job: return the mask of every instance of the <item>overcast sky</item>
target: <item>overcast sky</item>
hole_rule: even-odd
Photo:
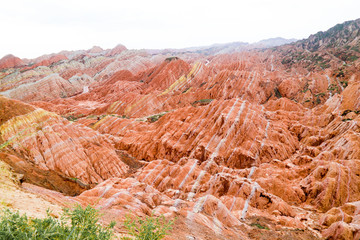
[[[153,48],[178,48],[239,41],[252,42],[274,37],[294,38],[301,39],[319,31],[324,31],[338,23],[360,18],[360,0],[222,0],[218,1],[206,0],[180,0],[176,1],[166,0],[61,0],[3,0],[0,7],[0,57],[10,53],[22,58],[32,58],[45,54],[68,50],[88,49],[95,45],[105,48],[112,48],[121,43],[130,49]]]

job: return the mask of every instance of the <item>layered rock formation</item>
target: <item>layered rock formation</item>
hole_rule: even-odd
[[[10,54],[5,56],[1,59],[0,60],[0,69],[12,68],[21,67],[19,66],[24,66],[25,64],[21,59]]]
[[[227,54],[207,55],[192,51],[173,56],[164,52],[127,50],[122,44],[109,51],[96,47],[87,51],[69,52],[37,60],[37,65],[4,69],[1,76],[0,121],[1,159],[23,174],[26,182],[61,192],[67,196],[33,187],[29,189],[59,202],[75,202],[94,205],[105,213],[104,221],[117,220],[122,221],[129,212],[139,216],[164,214],[168,218],[178,218],[173,234],[178,239],[358,239],[360,232],[359,224],[360,176],[359,153],[360,109],[360,61],[354,57],[344,63],[330,56],[327,63],[317,58],[297,59],[292,53],[302,51],[310,56],[329,56],[331,46],[313,48],[318,41],[331,42],[333,38],[344,37],[343,44],[357,47],[358,20],[298,42],[274,49]],[[348,49],[350,55],[357,52],[336,42],[335,51]],[[350,25],[354,32],[350,35],[342,34]]]
[[[118,157],[111,143],[106,138],[92,130],[81,125],[74,124],[59,116],[41,109],[37,109],[29,105],[11,100],[1,97],[0,102],[2,107],[6,107],[1,119],[0,136],[2,141],[7,143],[9,150],[2,155],[2,159],[25,174],[25,178],[29,178],[33,182],[42,184],[52,189],[58,190],[67,193],[77,194],[82,189],[86,189],[91,185],[101,182],[106,178],[124,175],[127,171],[127,167]],[[15,113],[11,110],[12,108],[19,109]],[[74,184],[64,184],[64,182],[74,182]],[[32,174],[39,175],[33,179]]]

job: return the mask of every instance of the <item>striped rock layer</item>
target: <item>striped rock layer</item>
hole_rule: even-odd
[[[177,225],[172,232],[176,239],[319,239],[326,237],[337,239],[357,239],[360,235],[359,219],[360,181],[360,96],[360,65],[356,61],[339,75],[340,65],[329,69],[309,72],[307,68],[295,65],[290,69],[282,64],[281,53],[271,50],[212,55],[196,53],[183,53],[176,57],[144,51],[127,50],[122,45],[110,50],[94,49],[77,52],[65,52],[56,56],[45,56],[26,66],[6,64],[0,76],[0,129],[1,159],[23,174],[25,181],[65,194],[52,194],[48,191],[43,194],[57,200],[92,204],[103,211],[105,221],[116,220],[121,221],[128,212],[139,216],[164,214],[168,218],[177,217]]]

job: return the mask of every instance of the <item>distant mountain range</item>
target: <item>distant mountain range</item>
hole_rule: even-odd
[[[174,56],[181,55],[192,55],[197,54],[206,56],[211,55],[227,54],[250,50],[274,48],[271,50],[279,52],[283,56],[282,63],[288,67],[295,65],[300,65],[310,70],[321,69],[325,69],[335,64],[335,65],[352,62],[360,58],[360,19],[349,21],[337,25],[324,32],[321,31],[303,40],[281,38],[281,37],[265,39],[254,43],[241,42],[219,43],[206,46],[191,47],[176,49],[142,49],[143,52],[154,55],[170,55]],[[120,44],[114,48],[105,50],[100,47],[96,46],[88,50],[66,51],[44,55],[34,59],[21,59],[11,55],[6,56],[0,60],[0,68],[18,67],[28,65],[32,65],[55,56],[63,55],[62,58],[75,59],[84,55],[93,56],[112,56],[118,54],[127,49],[126,47]]]
[[[321,69],[325,69],[329,68],[333,65],[341,65],[351,63],[360,58],[360,19],[351,21],[347,21],[341,24],[338,24],[324,32],[321,31],[310,36],[309,38],[298,41],[292,44],[277,47],[276,50],[282,53],[283,57],[282,63],[288,67],[294,65],[300,65],[309,69],[307,70]]]
[[[214,44],[207,46],[191,47],[187,48],[175,49],[155,49],[145,50],[150,53],[155,54],[164,53],[162,54],[170,53],[174,54],[195,53],[207,55],[212,55],[223,54],[255,49],[261,49],[278,46],[295,42],[298,40],[296,39],[287,39],[278,37],[276,38],[271,38],[259,41],[254,43],[240,42],[223,43],[219,44]]]

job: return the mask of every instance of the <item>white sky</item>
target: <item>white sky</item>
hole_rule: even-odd
[[[319,31],[324,31],[338,23],[360,18],[360,0],[223,0],[219,1],[201,0],[102,0],[2,0],[0,6],[0,57],[10,53],[22,58],[32,58],[45,54],[68,50],[88,49],[95,45],[99,46],[105,49],[114,47],[120,43],[130,49],[153,48],[177,48],[206,45],[238,41],[253,42],[272,37],[297,38],[301,39]]]

